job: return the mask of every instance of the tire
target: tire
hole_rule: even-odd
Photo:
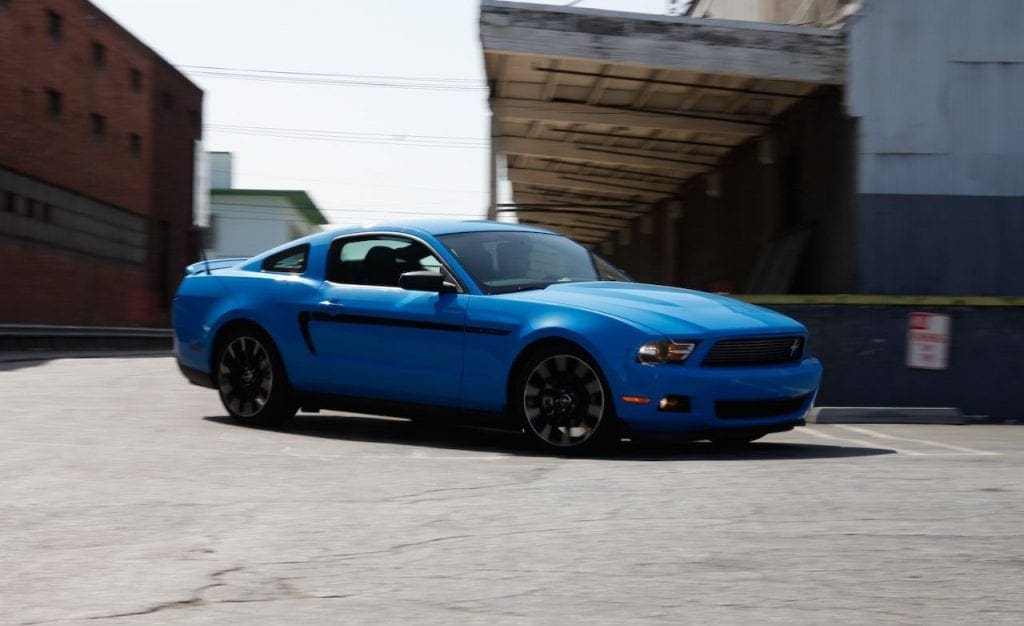
[[[565,454],[580,454],[604,451],[619,442],[620,428],[614,413],[613,399],[602,373],[592,358],[579,348],[568,344],[542,348],[525,359],[516,372],[511,403],[525,433],[544,449]]]
[[[264,333],[254,328],[242,328],[231,332],[220,344],[215,367],[217,386],[222,403],[232,418],[241,423],[268,426],[280,426],[292,418],[298,410],[298,405],[294,400],[282,361],[274,344]]]

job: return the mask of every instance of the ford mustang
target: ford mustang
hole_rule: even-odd
[[[429,221],[365,228],[336,228],[290,242],[251,258],[201,261],[190,265],[173,302],[175,352],[180,369],[190,382],[216,389],[228,413],[237,420],[277,426],[300,411],[337,410],[518,428],[547,449],[573,454],[613,446],[625,436],[658,433],[736,445],[800,425],[813,403],[821,375],[820,363],[806,353],[807,328],[784,315],[721,295],[634,282],[608,262],[567,237],[542,229],[488,221]]]

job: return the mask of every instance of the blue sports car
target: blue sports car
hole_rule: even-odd
[[[821,374],[820,362],[806,354],[806,327],[783,315],[727,297],[677,288],[635,283],[615,267],[568,238],[543,229],[486,221],[434,221],[364,228],[340,228],[301,238],[249,259],[201,261],[190,266],[174,300],[175,353],[182,372],[192,382],[218,390],[226,410],[237,420],[276,425],[302,411],[332,409],[423,419],[469,422],[520,429],[549,449],[571,453],[596,450],[616,443],[626,434],[668,433],[720,443],[742,443],[799,425],[814,400]]]

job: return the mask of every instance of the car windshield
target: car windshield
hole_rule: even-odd
[[[459,260],[466,270],[486,293],[493,294],[544,288],[555,283],[603,280],[629,280],[622,272],[605,270],[612,267],[605,260],[598,261],[586,248],[567,238],[556,234],[509,231],[492,231],[443,235],[438,238]]]

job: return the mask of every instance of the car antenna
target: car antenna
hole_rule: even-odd
[[[210,263],[206,256],[205,252],[204,237],[202,232],[200,229],[199,246],[200,256],[206,270],[207,275],[211,275]]]

